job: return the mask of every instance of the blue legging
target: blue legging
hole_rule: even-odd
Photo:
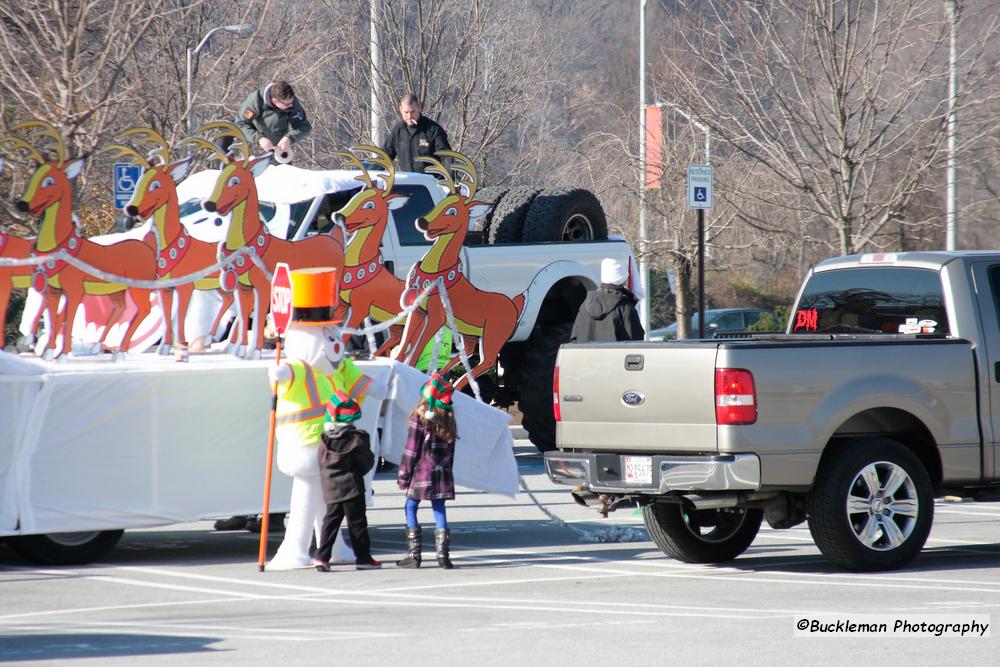
[[[444,529],[448,528],[445,506],[445,499],[431,499],[431,504],[436,528],[440,529]],[[406,517],[406,523],[408,528],[418,528],[419,524],[417,520],[417,511],[420,501],[412,498],[407,498],[404,508]]]

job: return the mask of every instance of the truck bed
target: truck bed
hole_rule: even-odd
[[[941,449],[946,478],[978,479],[984,457],[978,426],[978,402],[968,398],[977,394],[973,346],[967,340],[911,336],[799,336],[774,335],[746,340],[645,342],[562,346],[558,360],[560,413],[556,436],[560,450],[676,455],[719,455],[754,453],[761,458],[761,486],[809,486],[824,443],[836,435],[861,435],[879,430],[895,409],[918,415]],[[748,425],[718,426],[715,413],[715,368],[742,368],[752,371],[756,389],[757,421]],[[866,407],[882,409],[865,419]]]

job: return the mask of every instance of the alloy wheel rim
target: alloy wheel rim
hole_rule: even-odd
[[[862,468],[851,482],[845,508],[849,524],[856,539],[867,548],[877,551],[890,551],[903,545],[915,529],[919,512],[919,502],[914,482],[905,469],[895,463],[881,461],[871,463]]]

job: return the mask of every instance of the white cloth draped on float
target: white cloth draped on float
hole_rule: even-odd
[[[61,363],[43,363],[0,352],[0,536],[157,526],[241,514],[255,514],[261,510],[267,424],[271,402],[266,370],[271,361],[247,362],[224,355],[192,355],[189,364],[150,354],[134,356],[119,364],[104,360],[71,360]],[[456,449],[455,475],[457,484],[475,490],[515,495],[518,481],[507,414],[456,393],[460,445]],[[378,433],[371,423],[383,405],[381,456],[397,464],[405,443],[406,419],[427,376],[391,360],[358,361],[359,367],[382,387],[365,401],[365,425],[371,433]],[[270,509],[287,512],[292,480],[274,470]]]
[[[453,398],[458,436],[456,443],[453,473],[457,484],[468,488],[513,496],[517,493],[518,477],[517,464],[512,454],[513,442],[509,429],[510,415],[485,404],[462,392],[454,392]],[[405,446],[409,414],[419,401],[421,388],[428,378],[425,374],[409,366],[396,363],[386,399],[382,456],[393,463],[399,464]]]

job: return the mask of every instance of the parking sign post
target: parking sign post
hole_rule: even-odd
[[[713,206],[713,183],[714,177],[712,165],[689,165],[687,182],[688,190],[688,207],[697,209],[698,269],[698,310],[699,314],[698,337],[702,340],[705,336],[704,266],[705,262],[704,231],[704,210]]]

